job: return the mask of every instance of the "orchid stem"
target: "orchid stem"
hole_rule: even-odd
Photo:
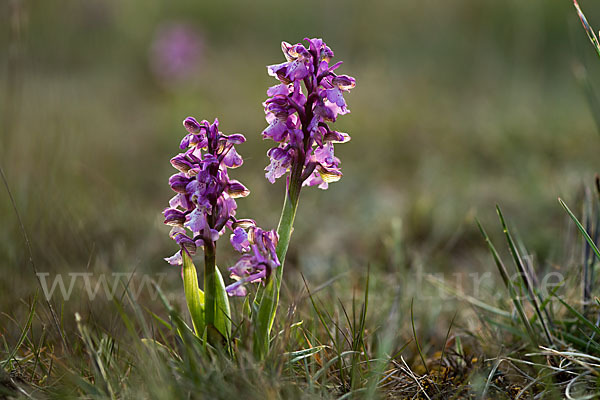
[[[300,176],[302,167],[292,169],[289,186],[285,196],[282,212],[277,231],[279,239],[276,249],[277,256],[281,264],[274,275],[274,279],[271,279],[265,288],[260,299],[256,328],[254,334],[254,357],[263,360],[268,350],[270,341],[270,332],[272,328],[278,307],[279,295],[282,280],[284,263],[292,232],[300,194],[301,186],[301,181]]]
[[[205,245],[204,252],[205,265],[204,272],[204,284],[205,306],[205,323],[207,328],[215,325],[215,308],[216,299],[215,301],[216,286],[215,275],[216,265],[215,246],[214,242],[207,241]]]
[[[277,256],[281,264],[280,268],[276,270],[277,287],[279,291],[281,284],[284,263],[293,230],[293,226],[298,205],[301,186],[300,180],[293,176],[292,177],[289,190],[287,190],[277,231],[279,239],[276,249]]]

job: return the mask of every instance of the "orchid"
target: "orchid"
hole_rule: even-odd
[[[216,242],[227,229],[233,230],[237,221],[235,217],[237,206],[235,198],[248,196],[250,192],[242,183],[229,177],[228,170],[242,165],[243,159],[235,149],[235,145],[243,143],[246,139],[242,134],[225,135],[219,131],[217,118],[212,124],[205,120],[199,122],[191,116],[184,120],[183,124],[187,132],[180,144],[180,149],[184,151],[171,159],[171,165],[179,171],[169,178],[169,185],[176,194],[169,202],[169,207],[164,210],[165,223],[172,226],[170,236],[181,248],[172,256],[164,259],[172,265],[182,265],[182,273],[188,306],[197,335],[203,336],[206,328],[209,340],[212,344],[228,340],[231,333],[231,320],[228,301],[222,277],[216,265]],[[196,254],[198,247],[204,250],[204,292],[199,291],[196,269],[190,257]]]
[[[259,358],[263,358],[268,350],[270,334],[278,306],[280,288],[283,275],[283,265],[290,240],[301,190],[303,186],[316,186],[327,190],[329,183],[338,181],[342,176],[339,159],[334,155],[334,143],[349,142],[350,136],[346,133],[333,130],[331,125],[339,116],[351,113],[343,96],[356,85],[355,79],[347,75],[338,75],[334,72],[342,63],[329,64],[335,53],[320,39],[306,39],[309,48],[300,43],[293,45],[283,41],[281,46],[286,62],[268,66],[268,73],[280,82],[267,90],[268,99],[263,103],[268,125],[262,132],[263,139],[274,140],[278,144],[267,151],[271,163],[265,169],[267,179],[272,183],[286,175],[286,190],[282,212],[277,230],[278,240],[276,248],[277,259],[281,264],[261,295],[255,321],[254,354]]]
[[[198,247],[210,246],[234,223],[237,206],[235,198],[248,196],[250,192],[243,184],[236,180],[229,178],[227,170],[241,166],[243,161],[233,146],[245,142],[244,136],[239,134],[227,136],[218,131],[218,119],[212,124],[205,120],[199,122],[192,117],[187,117],[183,123],[188,132],[181,142],[180,148],[186,151],[172,158],[171,163],[179,172],[169,177],[169,185],[176,194],[169,202],[170,206],[163,211],[166,224],[173,226],[170,236],[192,256]],[[182,265],[181,249],[175,255],[166,259],[171,264]]]
[[[247,139],[241,134],[226,135],[219,131],[216,118],[212,124],[189,117],[184,120],[183,124],[187,132],[180,143],[181,152],[170,160],[177,172],[169,178],[169,184],[175,194],[163,212],[165,224],[172,226],[170,236],[180,248],[174,255],[164,259],[172,265],[182,265],[186,301],[198,337],[207,337],[209,344],[230,343],[231,320],[228,296],[247,296],[249,284],[259,283],[253,307],[248,307],[254,327],[254,352],[256,357],[262,359],[268,350],[271,330],[277,310],[284,263],[291,236],[300,193],[303,186],[317,186],[323,190],[342,177],[339,158],[335,156],[334,144],[348,142],[350,138],[349,134],[334,130],[331,125],[340,116],[350,112],[344,96],[355,86],[355,79],[347,75],[339,75],[335,73],[341,62],[329,65],[334,53],[321,39],[307,39],[308,48],[301,44],[281,43],[286,62],[266,67],[269,73],[280,82],[267,90],[268,99],[263,103],[268,125],[262,132],[263,138],[272,140],[278,144],[267,151],[271,163],[265,168],[265,176],[272,183],[285,175],[287,184],[282,212],[277,230],[265,230],[257,226],[253,219],[236,219],[237,198],[248,196],[250,192],[242,183],[229,177],[229,170],[241,166],[244,162],[234,147]],[[234,249],[242,255],[228,270],[234,282],[226,287],[216,264],[216,242],[227,230],[231,231],[230,242]],[[204,255],[204,292],[199,290],[196,270],[191,258],[202,248]]]
[[[269,126],[262,132],[262,137],[270,139],[280,144],[267,152],[271,162],[265,169],[267,179],[272,182],[290,172],[294,179],[306,186],[317,186],[322,189],[327,189],[329,183],[337,181],[341,178],[340,160],[334,156],[333,143],[342,143],[351,140],[348,134],[331,129],[330,123],[335,122],[339,115],[350,113],[343,95],[355,87],[355,79],[346,75],[336,75],[335,71],[342,63],[329,64],[334,52],[320,39],[305,39],[309,44],[308,49],[300,43],[293,45],[282,41],[282,50],[287,62],[268,66],[268,73],[281,82],[267,90],[268,98],[263,104]]]
[[[211,124],[205,120],[199,122],[191,116],[182,121],[187,133],[181,141],[180,149],[184,151],[171,159],[171,164],[178,172],[169,178],[169,185],[176,194],[169,202],[169,206],[163,212],[165,224],[172,226],[170,236],[181,248],[172,256],[164,259],[172,265],[181,265],[187,302],[197,334],[201,337],[207,328],[210,342],[217,343],[221,340],[211,332],[211,327],[215,328],[222,338],[228,338],[231,333],[231,326],[227,296],[246,296],[246,283],[267,282],[273,270],[280,266],[275,250],[278,236],[274,231],[263,231],[252,219],[236,219],[237,204],[235,199],[248,196],[250,192],[242,183],[229,177],[228,170],[242,166],[243,160],[236,150],[235,145],[245,142],[245,137],[240,134],[224,135],[218,128],[218,119]],[[234,282],[226,288],[216,264],[216,241],[228,230],[232,231],[231,242],[234,248],[242,254],[239,260],[229,269]],[[204,292],[200,296],[196,270],[191,258],[199,248],[204,250]]]

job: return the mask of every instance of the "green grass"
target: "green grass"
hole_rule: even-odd
[[[541,277],[544,271],[535,265],[528,268],[516,248],[524,245],[510,233],[504,217],[499,211],[507,245],[515,262],[515,270],[525,274],[512,276],[489,238],[482,229],[510,296],[494,295],[498,282],[478,299],[468,296],[455,296],[450,300],[455,316],[431,306],[431,302],[439,306],[435,285],[426,284],[414,293],[414,282],[409,279],[393,281],[388,274],[366,269],[359,275],[344,274],[320,286],[314,286],[306,279],[303,286],[284,288],[281,315],[276,321],[270,351],[261,363],[252,356],[251,322],[238,312],[242,304],[235,302],[232,322],[235,339],[233,352],[208,346],[194,334],[187,312],[181,313],[159,288],[161,306],[151,311],[131,297],[127,282],[123,282],[118,299],[102,308],[102,314],[115,316],[110,327],[97,321],[93,311],[86,318],[75,314],[75,332],[64,329],[70,346],[62,345],[52,325],[45,304],[34,297],[20,307],[29,314],[16,342],[5,341],[3,391],[54,398],[228,398],[235,395],[250,398],[389,398],[418,396],[431,399],[525,397],[543,394],[550,398],[564,395],[593,397],[597,390],[600,356],[599,331],[595,318],[599,304],[580,305],[580,272],[571,272],[563,282],[544,297],[533,273]],[[582,240],[577,242],[584,248],[591,244]],[[409,271],[396,271],[397,276],[405,276]]]

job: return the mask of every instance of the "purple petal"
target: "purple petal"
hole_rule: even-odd
[[[230,237],[230,241],[235,250],[241,253],[249,250],[249,244],[247,232],[243,229],[239,227],[236,227],[233,233]]]
[[[170,161],[173,167],[183,173],[187,173],[192,167],[193,169],[193,164],[186,158],[185,154],[178,154],[177,156],[173,157]]]
[[[168,225],[177,226],[182,226],[186,219],[185,213],[182,212],[174,208],[166,208],[163,212],[165,219],[164,223]]]
[[[297,81],[303,79],[309,75],[309,71],[306,65],[303,61],[299,60],[295,60],[290,62],[287,70],[286,77],[293,81]]]
[[[180,266],[183,264],[182,253],[181,255],[181,250],[178,250],[173,256],[165,258],[163,259],[166,261],[170,264],[176,266]]]
[[[346,105],[343,95],[343,93],[340,89],[336,87],[336,88],[326,90],[327,99],[332,103],[336,104],[340,107],[345,107]]]
[[[327,187],[327,183],[325,183],[318,173],[319,172],[314,171],[303,183],[302,186],[315,186],[319,185],[319,187],[324,184],[325,186],[325,190]]]
[[[180,234],[176,234],[174,238],[177,244],[181,246],[192,255],[196,253],[197,246],[196,245],[195,241],[194,241],[184,234],[182,233],[178,233]]]
[[[269,88],[267,91],[267,95],[270,96],[281,95],[286,96],[288,95],[290,91],[289,89],[289,85],[285,84],[279,84]]]
[[[287,129],[286,123],[279,119],[275,119],[262,133],[263,138],[270,138],[276,142],[280,142],[284,141],[286,137]]]
[[[229,296],[243,297],[246,296],[247,292],[246,288],[242,285],[244,283],[241,281],[239,281],[227,286],[225,289]]]
[[[330,107],[326,106],[325,104],[321,103],[322,104],[317,104],[314,109],[314,113],[317,115],[321,116],[324,120],[332,122],[335,122],[336,116],[337,118],[337,113]]]
[[[169,179],[169,184],[171,187],[173,191],[180,193],[186,193],[186,187],[191,181],[191,179],[187,177],[180,173],[178,174],[172,175]]]
[[[329,166],[336,166],[339,164],[339,160],[334,155],[334,147],[331,142],[327,142],[324,146],[318,147],[314,150],[315,160],[322,165]]]
[[[344,143],[350,141],[350,137],[347,133],[334,131],[331,131],[326,133],[323,139],[323,140],[328,141],[334,143]]]
[[[187,117],[183,122],[183,124],[186,130],[191,133],[196,133],[200,132],[201,128],[201,126],[195,118],[191,117]]]
[[[177,194],[169,201],[169,205],[171,208],[175,208],[180,207],[186,210],[191,210],[194,206],[193,204],[188,197],[184,194]]]
[[[284,63],[272,65],[267,66],[268,74],[270,76],[272,76],[278,79],[281,79],[282,75],[285,76],[285,70],[286,70],[289,63],[290,62],[284,62]]]
[[[235,144],[241,144],[245,142],[246,140],[246,138],[241,134],[232,134],[228,136],[224,136],[224,137],[228,143]]]
[[[242,165],[243,161],[242,157],[238,154],[234,147],[232,146],[227,152],[227,153],[223,159],[223,162],[227,167],[232,168],[236,168]]]
[[[187,217],[187,221],[185,222],[184,226],[190,229],[195,235],[202,231],[207,225],[206,214],[198,209],[194,209]]]
[[[240,182],[236,180],[231,180],[228,185],[227,188],[227,193],[233,198],[247,197],[251,192]]]
[[[335,76],[332,80],[332,84],[337,86],[340,89],[348,91],[356,86],[356,79],[347,75],[337,75],[339,76]]]
[[[256,222],[254,220],[250,219],[238,219],[232,224],[232,228],[234,229],[238,227],[245,229],[256,226]]]
[[[290,165],[291,161],[291,157],[288,152],[280,148],[273,148],[268,151],[268,155],[271,159],[270,165],[265,168],[266,173],[265,175],[268,180],[272,183],[277,179],[284,175],[287,171]]]

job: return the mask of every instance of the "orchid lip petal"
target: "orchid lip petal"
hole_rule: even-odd
[[[318,166],[317,166],[316,170],[319,174],[322,180],[326,183],[330,183],[339,181],[341,179],[342,175],[341,171],[334,169],[328,169],[320,165]]]
[[[173,256],[164,258],[164,260],[168,262],[169,264],[178,266],[179,265],[183,265],[183,261],[182,257],[181,250],[178,250]]]

